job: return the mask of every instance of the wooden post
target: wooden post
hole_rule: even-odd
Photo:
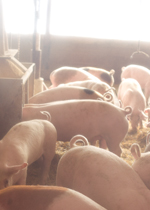
[[[32,63],[33,61],[36,65],[35,78],[36,79],[40,78],[41,72],[41,56],[40,41],[40,35],[37,31],[37,26],[39,15],[39,11],[40,5],[39,7],[38,2],[41,0],[34,0],[35,4],[35,17],[34,26],[33,41],[32,57]]]
[[[6,55],[5,54],[5,42],[4,27],[3,14],[2,1],[3,0],[0,0],[0,56]]]
[[[0,56],[8,55],[9,54],[8,49],[8,42],[7,35],[5,29],[4,22],[3,13],[3,9],[2,0],[0,0]]]

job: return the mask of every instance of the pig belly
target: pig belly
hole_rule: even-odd
[[[123,111],[119,108],[109,103],[105,102],[101,102],[93,100],[84,100],[80,101],[76,100],[72,100],[68,101],[59,103],[52,103],[48,106],[36,108],[32,107],[23,107],[23,120],[26,120],[43,117],[40,113],[40,111],[47,111],[51,114],[52,122],[56,128],[57,132],[57,141],[69,141],[75,135],[80,134],[85,136],[91,143],[95,141],[104,139],[107,143],[108,148],[112,151],[116,153],[116,148],[118,148],[119,144],[124,138],[128,130],[128,122]]]

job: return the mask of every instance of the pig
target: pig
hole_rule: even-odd
[[[77,191],[87,196],[102,206],[107,209],[114,210],[139,210],[143,209],[145,210],[149,210],[150,206],[150,191],[146,187],[143,182],[135,171],[121,158],[109,151],[90,145],[83,146],[76,146],[71,148],[63,155],[59,161],[57,169],[56,178],[56,185],[66,187]]]
[[[98,92],[93,90],[82,87],[70,86],[64,86],[60,87],[56,87],[39,93],[35,95],[29,99],[29,104],[33,103],[34,104],[38,104],[38,103],[42,104],[43,103],[47,103],[55,101],[65,100],[74,99],[97,99],[99,98],[106,101],[111,102],[113,98],[114,97],[110,94],[112,93],[105,93],[104,96]]]
[[[97,100],[67,100],[65,101],[53,102],[46,105],[34,105],[23,107],[22,112],[22,121],[34,119],[43,119],[44,115],[41,115],[40,111],[48,111],[51,115],[51,121],[56,128],[57,132],[57,141],[70,141],[71,137],[78,134],[84,135],[88,139],[91,144],[95,145],[97,140],[99,140],[99,145],[103,148],[107,148],[111,151],[118,155],[122,154],[121,153],[121,149],[119,145],[120,143],[125,137],[128,131],[128,121],[126,116],[132,112],[132,108],[127,106],[124,110],[110,103]]]
[[[80,68],[90,73],[98,78],[102,81],[107,83],[108,85],[113,86],[114,84],[114,78],[113,76],[115,72],[115,70],[111,69],[113,70],[108,71],[104,69],[92,67],[82,67]]]
[[[13,126],[3,138],[0,142],[0,190],[8,186],[15,185],[25,185],[26,183],[27,170],[27,166],[37,160],[41,157],[43,160],[41,172],[41,178],[40,183],[45,184],[47,180],[48,175],[51,163],[52,160],[55,154],[55,148],[57,137],[57,133],[56,129],[52,123],[46,120],[30,120],[32,121],[20,122]]]
[[[149,132],[146,137],[146,147],[144,152],[146,152],[150,151],[150,132]]]
[[[84,87],[89,89],[94,90],[102,94],[106,93],[107,92],[111,92],[112,94],[112,89],[114,88],[110,87],[107,83],[100,81],[88,80],[85,80],[81,81],[76,81],[63,84],[58,85],[61,86],[75,86]]]
[[[150,190],[150,166],[149,168],[150,164],[150,151],[148,146],[146,150],[146,152],[142,153],[141,154],[141,149],[139,145],[140,144],[134,143],[131,146],[131,152],[135,160],[134,161],[132,165],[132,167],[140,177],[143,181],[147,188]]]
[[[146,100],[141,88],[141,87],[137,80],[130,78],[126,79],[123,79],[119,86],[118,91],[118,99],[121,100],[122,105],[123,107],[130,106],[131,106],[133,110],[130,116],[129,117],[130,123],[131,121],[132,131],[137,132],[138,124],[140,124],[140,128],[143,128],[143,125],[142,120],[146,120],[147,116],[144,113],[144,112],[146,105]]]
[[[148,101],[150,94],[150,70],[147,68],[143,66],[137,65],[132,65],[134,64],[130,65],[129,65],[125,67],[122,67],[121,79],[126,78],[132,78],[137,80],[141,86],[141,87],[144,91],[144,92],[146,99],[146,105],[148,105]]]
[[[112,103],[120,107],[120,103],[117,97],[115,92],[115,88],[114,87],[110,87],[107,83],[100,81],[88,80],[84,80],[86,81],[80,81],[70,82],[65,84],[61,84],[58,86],[70,86],[68,87],[73,86],[75,86],[84,87],[98,92],[103,95],[108,92],[109,93],[113,96],[113,98]]]
[[[29,186],[21,185],[19,186],[13,186],[7,187],[7,188],[0,191],[0,209],[3,210],[61,210],[93,210],[107,210],[86,196],[74,190],[62,187],[52,186]]]
[[[150,108],[146,108],[144,111],[144,114],[145,112],[148,116],[147,115],[148,119],[147,127],[150,127]]]
[[[72,67],[64,66],[65,67],[61,67],[51,72],[50,76],[50,80],[52,84],[49,88],[52,88],[58,86],[58,85],[63,83],[64,84],[70,82],[77,81],[88,80],[101,81],[98,78],[91,74],[81,69]]]

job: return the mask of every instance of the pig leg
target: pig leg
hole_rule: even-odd
[[[26,185],[27,171],[27,169],[23,169],[21,172],[20,176],[19,174],[20,178],[15,184],[18,185]]]
[[[105,140],[106,139],[100,139],[99,142],[99,147],[105,149],[107,149],[107,144]]]
[[[96,144],[98,139],[100,145],[100,140],[102,140],[102,137],[100,136],[96,136],[91,139],[89,139],[89,141],[91,145],[96,146],[98,144]]]
[[[96,144],[97,140],[95,139],[96,140],[91,140],[90,143],[91,145],[96,146]]]
[[[143,126],[143,122],[140,118],[139,125],[140,123],[140,127],[142,130]]]
[[[49,172],[51,164],[51,162],[55,154],[55,152],[48,151],[49,154],[45,155],[43,155],[43,161],[41,171],[41,175],[40,184],[45,185],[49,176]]]
[[[43,156],[43,161],[41,170],[41,174],[40,183],[41,185],[45,185],[47,180],[49,176],[49,172],[51,163],[51,160],[49,160]]]
[[[114,142],[111,138],[111,142],[109,141],[107,141],[107,145],[110,152],[112,152],[120,157],[120,156],[122,152],[122,151],[119,144],[115,142],[115,139]]]
[[[146,99],[146,103],[147,107],[149,105],[148,101],[149,103],[149,98],[150,94],[148,88],[146,86],[144,93]]]

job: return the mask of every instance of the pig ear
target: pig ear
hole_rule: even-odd
[[[113,69],[111,70],[110,71],[110,75],[113,76],[115,72],[115,70]]]
[[[123,67],[121,68],[122,72],[124,71],[126,67]]]
[[[150,142],[150,132],[149,132],[146,137],[146,144],[147,146]]]
[[[28,165],[28,163],[24,163],[20,165],[9,166],[5,166],[7,167],[7,173],[10,175],[17,173],[21,170],[27,167]]]
[[[146,116],[142,110],[139,110],[139,113],[140,119],[145,121],[148,117],[147,118],[147,114]]]
[[[139,144],[135,143],[132,144],[130,149],[133,156],[136,160],[141,157],[141,150]]]

